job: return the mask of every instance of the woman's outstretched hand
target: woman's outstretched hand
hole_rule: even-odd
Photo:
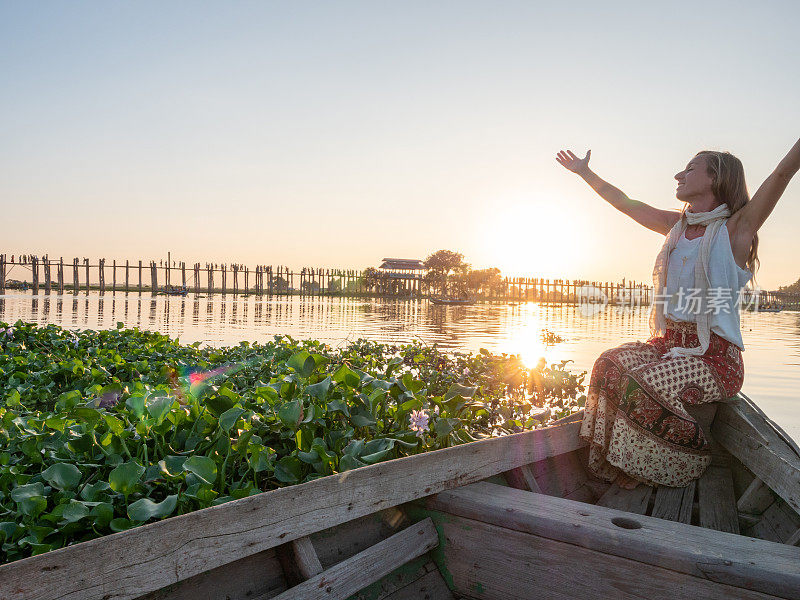
[[[555,159],[563,166],[570,171],[579,175],[588,170],[588,165],[591,154],[591,150],[588,150],[586,155],[583,159],[579,159],[572,151],[568,150],[567,151],[561,150]]]

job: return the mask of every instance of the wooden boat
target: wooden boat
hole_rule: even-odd
[[[184,297],[188,295],[188,289],[184,286],[177,286],[167,285],[163,288],[162,293],[166,295],[177,296],[184,296]]]
[[[578,436],[580,412],[549,427],[393,460],[264,493],[0,566],[0,599],[184,599],[349,598],[360,600],[558,598],[739,599],[800,598],[800,454],[795,444],[742,394],[719,406],[710,430],[714,440],[713,464],[699,480],[684,488],[646,487],[626,490],[592,479],[583,467],[587,450]],[[706,406],[698,417],[706,429],[715,406]]]
[[[457,298],[438,296],[430,296],[429,299],[433,304],[438,305],[472,305],[476,303],[476,298]]]

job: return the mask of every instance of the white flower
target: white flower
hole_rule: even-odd
[[[418,411],[412,411],[409,416],[410,428],[411,430],[416,431],[416,435],[421,438],[424,432],[428,429],[429,423],[429,416],[423,409]]]
[[[469,368],[465,367],[463,370],[463,374],[464,376],[468,376],[470,373],[470,372]]]
[[[15,328],[13,327],[9,327],[5,329],[5,335],[8,337],[12,337],[15,331]]]

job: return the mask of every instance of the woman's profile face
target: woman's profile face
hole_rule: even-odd
[[[693,201],[713,194],[711,187],[712,179],[707,173],[706,157],[703,155],[697,155],[689,162],[684,170],[674,176],[678,183],[676,191],[676,198],[682,201],[691,203]]]

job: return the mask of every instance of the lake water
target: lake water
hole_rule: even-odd
[[[497,353],[519,353],[531,367],[543,356],[549,363],[572,359],[571,369],[590,371],[596,357],[604,350],[628,341],[648,339],[648,308],[630,310],[611,306],[589,317],[577,306],[526,304],[478,304],[471,306],[435,306],[424,300],[401,301],[376,299],[322,298],[268,298],[221,296],[200,298],[118,294],[102,296],[94,294],[37,296],[18,294],[0,296],[0,321],[12,323],[19,319],[42,324],[53,323],[69,329],[102,329],[115,327],[118,322],[164,333],[188,343],[199,341],[215,346],[234,345],[243,340],[265,342],[277,335],[318,339],[336,346],[361,337],[388,343],[403,343],[415,340],[452,351],[478,351],[481,347]],[[800,442],[800,414],[797,397],[800,386],[800,312],[785,311],[778,313],[742,312],[742,328],[746,351],[744,392],[796,440]],[[548,347],[541,334],[549,330],[564,340]]]

